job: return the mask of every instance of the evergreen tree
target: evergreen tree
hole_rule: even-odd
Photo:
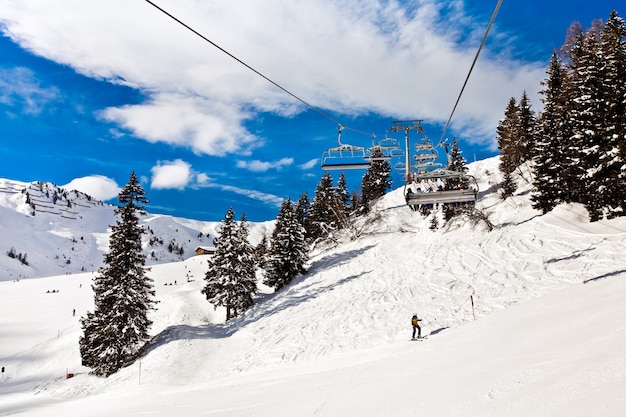
[[[270,249],[265,273],[264,284],[272,287],[277,291],[292,281],[297,275],[306,273],[304,265],[308,260],[307,245],[305,239],[305,232],[303,227],[297,218],[296,212],[293,207],[289,199],[284,201],[277,217],[275,226],[270,243]]]
[[[505,183],[501,184],[502,190],[502,197],[505,198],[512,196],[516,188],[511,176],[512,172],[521,164],[521,159],[520,150],[517,143],[517,129],[519,125],[519,110],[515,98],[511,98],[505,110],[504,119],[500,120],[496,129],[497,133],[497,138],[500,157],[499,169],[503,174]]]
[[[536,152],[537,120],[536,114],[532,111],[530,101],[527,94],[524,90],[518,106],[518,120],[519,124],[516,129],[517,133],[517,147],[519,148],[518,152],[520,156],[520,163],[531,160],[534,156]]]
[[[503,175],[503,180],[500,185],[501,188],[500,193],[501,199],[505,199],[512,196],[516,192],[517,186],[514,181],[511,173],[505,172]]]
[[[265,269],[266,265],[267,256],[269,251],[269,244],[267,236],[264,234],[261,240],[255,248],[254,252],[256,263],[260,268]]]
[[[625,215],[626,194],[624,146],[626,134],[626,62],[624,21],[612,11],[606,24],[596,21],[586,33],[577,22],[570,27],[562,50],[562,66],[558,69],[553,56],[546,84],[547,88],[543,91],[545,107],[541,119],[540,138],[538,142],[539,151],[535,159],[535,190],[532,197],[535,207],[547,212],[560,202],[579,202],[585,205],[593,221],[605,216]]]
[[[369,203],[381,197],[390,189],[392,184],[391,173],[391,166],[388,160],[384,156],[382,149],[378,147],[375,147],[371,154],[371,161],[367,171],[362,178],[362,203],[366,211]]]
[[[531,160],[535,153],[537,129],[537,118],[531,108],[530,102],[525,91],[524,91],[518,105],[515,98],[511,98],[505,110],[505,117],[499,123],[497,127],[497,138],[500,155],[500,170],[504,175],[507,182],[506,186],[502,185],[502,189],[506,191],[501,195],[505,198],[513,194],[516,188],[511,175],[520,165],[526,161]]]
[[[599,45],[597,33],[598,28],[592,28],[586,33],[580,52],[576,57],[572,80],[572,86],[576,92],[572,105],[572,113],[575,119],[574,134],[576,149],[579,155],[578,162],[578,168],[580,183],[580,200],[586,207],[592,219],[597,219],[601,216],[604,202],[600,194],[603,181],[602,164],[601,159],[607,150],[606,144],[604,116],[606,115],[607,95],[607,88],[602,85],[603,81],[601,72],[602,58],[599,54]]]
[[[310,212],[307,233],[307,237],[311,242],[319,238],[327,236],[329,232],[338,228],[335,214],[332,208],[336,206],[336,201],[337,197],[335,189],[333,185],[333,179],[330,173],[325,173],[318,184],[315,193],[313,200],[310,207]]]
[[[358,192],[354,191],[353,191],[351,195],[351,200],[350,204],[352,212],[353,213],[358,213],[359,205],[361,198]]]
[[[236,317],[240,313],[244,311],[252,305],[252,297],[256,290],[255,265],[252,247],[248,242],[248,231],[244,216],[241,223],[238,227],[235,221],[235,213],[231,206],[227,211],[220,227],[219,234],[214,240],[215,253],[208,262],[208,269],[205,275],[205,286],[202,291],[208,301],[217,307],[226,307],[226,320]]]
[[[299,198],[296,203],[294,207],[298,219],[303,226],[305,230],[305,239],[309,242],[313,240],[310,235],[312,227],[311,226],[311,217],[310,219],[311,204],[309,200],[308,193],[304,192]]]
[[[242,214],[237,232],[237,239],[236,244],[238,248],[237,250],[239,255],[237,273],[237,286],[234,298],[234,314],[238,315],[253,306],[253,296],[257,291],[256,267],[255,248],[249,243],[249,229],[245,214]]]
[[[580,162],[584,155],[581,150],[582,144],[581,136],[577,134],[580,125],[575,107],[579,92],[575,81],[577,77],[575,70],[584,54],[584,47],[585,33],[580,23],[576,22],[569,27],[564,46],[561,48],[565,72],[562,95],[560,99],[564,104],[564,113],[560,121],[564,131],[563,157],[560,163],[561,167],[561,182],[564,186],[563,197],[563,202],[582,202],[585,188],[581,180],[583,173]]]
[[[466,175],[468,171],[466,164],[466,159],[463,157],[456,138],[453,138],[453,142],[449,157],[449,163],[447,167],[448,170],[462,173],[464,176],[450,177],[445,179],[444,184],[444,190],[452,190],[465,189],[469,188],[469,180]],[[466,207],[467,203],[457,203],[453,205],[444,204],[443,209],[444,217],[445,221],[449,220]]]
[[[586,33],[578,21],[570,26],[560,56],[553,54],[548,71],[548,79],[543,83],[544,109],[540,117],[534,162],[534,189],[531,197],[534,207],[546,213],[562,202],[577,202],[585,205],[593,221],[601,218],[626,215],[626,28],[623,20],[613,11],[605,25],[600,21],[593,22],[592,26]]]
[[[557,204],[570,200],[569,188],[573,185],[566,182],[566,177],[563,173],[564,167],[571,164],[566,148],[572,130],[567,117],[568,110],[565,92],[565,72],[556,52],[551,57],[550,65],[547,70],[548,78],[542,84],[545,88],[540,92],[543,96],[544,110],[540,118],[533,169],[534,175],[534,188],[531,198],[534,208],[546,213],[553,209]]]
[[[601,170],[597,173],[598,181],[599,198],[609,217],[626,215],[626,26],[623,19],[619,17],[616,11],[612,11],[600,32],[601,45],[599,53],[603,59],[600,71],[602,82],[600,86],[602,90],[601,97],[605,97],[604,106],[604,113],[601,118],[602,124],[602,136],[605,140],[603,144],[604,148],[600,155],[600,162]]]
[[[347,181],[343,170],[340,175],[339,179],[337,183],[336,193],[343,206],[343,212],[347,215],[349,214],[350,210],[351,201],[351,197],[350,193],[347,188]]]
[[[148,331],[152,323],[148,317],[148,312],[154,308],[154,293],[152,280],[145,275],[145,256],[142,251],[141,236],[145,231],[139,224],[139,215],[145,215],[144,206],[147,202],[143,189],[133,171],[128,183],[118,195],[119,206],[115,209],[115,213],[119,218],[111,228],[109,251],[104,257],[104,266],[100,268],[92,286],[94,294],[95,309],[80,320],[83,334],[79,341],[79,347],[83,365],[92,368],[91,374],[107,377],[135,359],[143,345],[149,338]]]
[[[466,159],[462,156],[462,152],[459,147],[457,139],[453,137],[453,143],[450,151],[449,162],[447,170],[463,173],[463,176],[447,178],[444,183],[444,190],[467,189],[469,186],[469,181],[466,175],[468,171],[466,164]]]

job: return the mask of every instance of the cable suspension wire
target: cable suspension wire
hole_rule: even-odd
[[[451,122],[453,116],[458,105],[465,88],[482,49],[484,45],[489,32],[494,22],[499,10],[503,0],[499,0],[495,8],[480,45],[477,51],[468,73],[465,80],[452,111],[440,139],[440,143],[442,143],[446,132]]]
[[[331,116],[317,107],[309,103],[288,90],[262,73],[235,56],[206,37],[199,32],[188,25],[150,0],[144,0],[148,3],[161,12],[187,29],[196,35],[233,59],[267,81],[311,109],[315,111],[327,119],[346,129],[362,134],[369,135],[371,136],[372,134],[347,127]]]

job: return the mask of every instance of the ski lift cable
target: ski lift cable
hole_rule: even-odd
[[[327,119],[335,123],[345,129],[361,134],[372,136],[372,134],[345,126],[327,113],[309,103],[288,90],[262,73],[235,56],[206,37],[179,19],[150,0],[144,0],[149,4],[193,33],[233,59],[270,83],[281,90]]]
[[[503,0],[499,0],[494,10],[480,45],[477,51],[468,73],[465,80],[452,111],[440,139],[440,143],[442,143],[446,132],[451,122],[453,116],[458,105],[465,88],[482,49],[484,45],[489,32],[494,22],[499,10]]]

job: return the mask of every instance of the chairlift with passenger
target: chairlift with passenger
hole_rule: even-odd
[[[405,186],[405,198],[408,205],[415,209],[422,205],[431,208],[439,204],[449,204],[453,205],[462,204],[474,204],[477,198],[478,186],[474,177],[465,173],[451,170],[438,168],[431,171],[427,171],[419,172],[412,176],[412,181]],[[467,185],[452,189],[446,189],[446,180],[452,178],[466,179]],[[461,184],[465,182],[458,181]]]
[[[411,170],[406,174],[405,195],[406,203],[416,211],[421,205],[430,208],[440,204],[474,204],[477,198],[478,186],[474,177],[465,173],[442,168],[442,164],[437,162],[438,156],[437,149],[424,133],[423,129],[406,123],[395,128],[405,128],[406,134],[407,161],[408,157],[409,144],[408,133],[413,128],[423,135],[417,139],[413,147],[414,152]],[[447,158],[447,165],[450,166],[450,157],[445,143],[440,143],[437,147],[444,148]],[[458,178],[459,188],[450,188],[449,179]]]

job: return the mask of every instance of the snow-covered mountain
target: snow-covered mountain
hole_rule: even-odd
[[[66,190],[50,183],[42,182],[25,183],[0,178],[0,268],[0,281],[93,271],[97,270],[102,264],[104,252],[108,249],[110,226],[115,224],[114,206],[102,203],[81,192]],[[152,265],[183,260],[195,255],[194,251],[197,246],[211,247],[220,222],[207,222],[177,218],[170,216],[149,214],[141,219],[148,233],[144,237],[144,248],[148,265]],[[256,244],[264,234],[271,233],[273,222],[250,224],[250,241]]]
[[[624,294],[626,290],[626,217],[591,223],[581,205],[561,205],[545,216],[529,207],[530,187],[522,170],[516,195],[502,202],[497,195],[497,158],[470,164],[481,190],[478,205],[493,226],[491,231],[484,222],[458,221],[431,231],[432,220],[406,208],[401,188],[381,198],[365,224],[357,225],[358,240],[336,235],[335,243],[317,246],[310,259],[309,272],[275,294],[263,287],[256,298],[256,304],[241,316],[224,324],[224,311],[209,304],[201,293],[207,258],[199,256],[152,267],[149,276],[154,279],[158,309],[152,314],[154,338],[143,359],[106,379],[92,377],[81,364],[78,350],[79,318],[93,308],[90,272],[0,283],[0,366],[7,367],[0,379],[0,415],[16,414],[25,417],[78,415],[91,417],[115,415],[134,416],[208,415],[218,417],[373,416],[622,416],[626,407],[626,335]],[[411,342],[410,317],[415,311],[421,318],[425,341]]]

